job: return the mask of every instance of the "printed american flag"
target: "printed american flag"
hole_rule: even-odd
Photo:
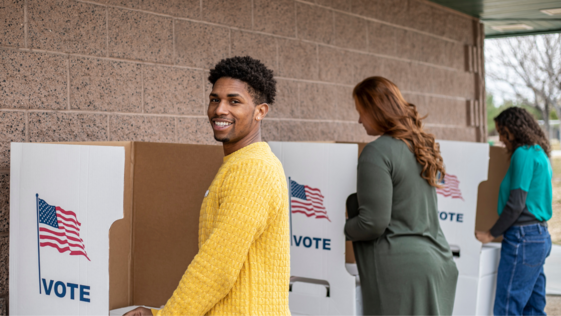
[[[440,183],[442,186],[442,188],[438,188],[436,189],[437,193],[445,197],[450,197],[453,199],[459,199],[464,200],[462,196],[461,190],[459,188],[459,183],[460,183],[457,177],[458,176],[452,175],[447,173],[444,178]]]
[[[39,243],[41,247],[52,247],[56,249],[61,253],[69,252],[70,255],[81,255],[90,260],[86,252],[84,243],[80,236],[80,229],[81,223],[79,222],[75,213],[71,211],[67,211],[58,206],[52,206],[42,199],[38,199],[39,231]]]
[[[292,213],[300,213],[305,215],[308,217],[313,217],[317,219],[321,219],[324,218],[330,221],[323,203],[324,197],[319,189],[310,187],[306,185],[302,185],[290,179],[291,201],[291,209]]]

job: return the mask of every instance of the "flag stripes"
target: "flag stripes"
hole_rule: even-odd
[[[436,189],[437,193],[445,197],[450,197],[453,199],[459,199],[464,200],[460,189],[459,186],[460,183],[456,175],[446,174],[444,178],[444,181],[441,182],[442,188],[438,188]]]
[[[303,214],[309,217],[313,217],[317,219],[326,219],[330,221],[325,207],[323,204],[324,197],[319,189],[310,187],[306,185],[302,185],[290,179],[291,201],[291,212]]]
[[[39,207],[38,216],[39,214],[39,243],[40,247],[51,247],[56,249],[61,253],[67,252],[71,255],[81,255],[90,260],[85,249],[85,245],[80,235],[80,229],[81,223],[79,222],[75,213],[71,211],[67,211],[58,206],[52,206],[42,199],[38,199]]]

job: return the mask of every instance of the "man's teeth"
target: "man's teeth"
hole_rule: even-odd
[[[215,122],[216,125],[220,127],[223,127],[231,125],[233,123],[225,122]]]

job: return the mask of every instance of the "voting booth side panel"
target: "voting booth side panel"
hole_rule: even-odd
[[[20,296],[14,293],[19,293],[19,287],[17,275],[15,272],[19,266],[18,249],[20,249],[20,243],[14,228],[20,226],[19,216],[11,215],[14,214],[18,214],[20,209],[19,202],[19,198],[20,194],[19,189],[20,185],[21,157],[23,153],[23,144],[19,143],[11,143],[10,185],[10,228],[9,253],[9,289],[13,294],[9,296],[9,304],[12,306],[19,306]],[[13,307],[11,308],[12,314],[17,314],[18,309]]]
[[[121,307],[130,306],[132,303],[132,235],[133,229],[132,225],[133,209],[132,203],[133,189],[133,172],[134,166],[133,159],[135,142],[123,141],[119,142],[75,142],[59,143],[66,145],[123,147],[125,154],[124,183],[123,218],[114,222],[109,231],[109,310]]]
[[[474,233],[476,221],[478,190],[480,183],[487,180],[489,161],[489,144],[446,141],[438,141],[446,170],[446,174],[441,188],[437,189],[438,209],[441,228],[452,250],[456,255],[456,263],[460,275],[479,276],[479,263],[481,244],[475,237]]]
[[[356,259],[354,253],[354,249],[351,241],[346,241],[345,250],[345,262],[351,264],[356,264]],[[357,160],[365,146],[369,144],[367,143],[361,143],[343,142],[339,142],[339,141],[336,143],[347,144],[356,144],[358,148],[357,147],[358,151]]]
[[[134,142],[119,142],[117,143],[107,143],[106,146],[122,146],[125,150],[124,192],[123,211],[124,215],[123,219],[114,222],[110,229],[109,236],[109,309],[126,306],[132,304],[132,290],[130,282],[131,278],[132,224],[132,199],[133,189],[132,184],[133,164],[132,157],[134,149]]]
[[[131,305],[142,305],[158,307],[165,304],[177,287],[181,278],[198,251],[198,230],[200,210],[205,194],[223,161],[223,146],[150,143],[135,143],[134,158],[134,174],[133,185],[134,189],[133,204],[134,213],[132,262],[133,276],[133,300]]]
[[[354,315],[356,311],[356,284],[355,278],[348,273],[345,267],[345,237],[343,232],[345,221],[345,204],[347,196],[356,191],[357,145],[344,144],[270,142],[270,146],[283,165],[289,188],[291,232],[291,290],[289,302],[292,314],[321,315]]]
[[[490,155],[488,176],[488,180],[482,183],[479,188],[478,193],[477,215],[476,222],[476,230],[485,231],[489,230],[499,218],[497,210],[500,185],[510,166],[510,157],[505,148],[503,147],[492,147],[490,149]],[[503,237],[500,237],[494,241],[501,241]]]
[[[12,224],[10,228],[10,305],[12,314],[25,315],[51,314],[56,315],[93,315],[106,314],[109,309],[109,230],[114,221],[123,217],[123,201],[125,153],[123,147],[77,146],[50,144],[23,144],[13,143],[11,164],[14,180],[11,185],[11,202],[10,216]]]

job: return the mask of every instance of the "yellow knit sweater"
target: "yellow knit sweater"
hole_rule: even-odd
[[[286,180],[282,166],[267,144],[262,141],[245,147],[225,157],[224,162],[214,179],[202,204],[199,222],[199,251],[188,267],[177,288],[162,310],[152,310],[155,315],[290,315],[288,304],[290,269],[290,250],[288,212],[288,194]]]

